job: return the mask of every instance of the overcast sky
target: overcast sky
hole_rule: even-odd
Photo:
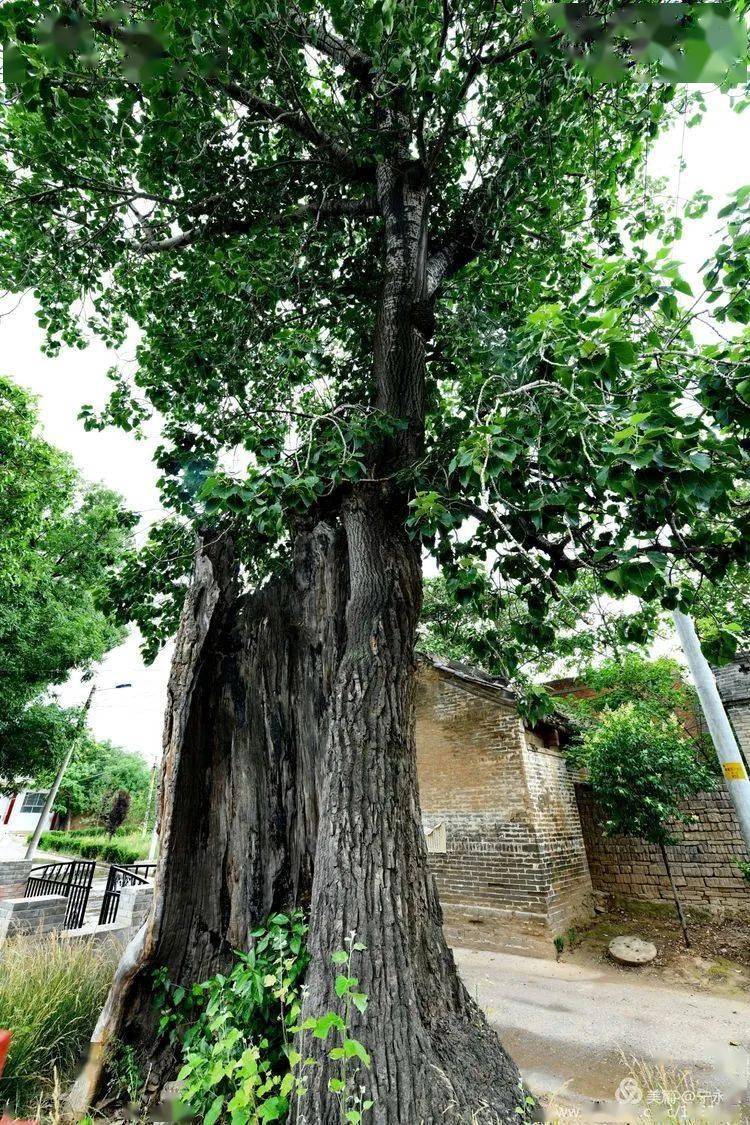
[[[83,402],[101,406],[107,398],[109,385],[104,373],[119,357],[97,342],[84,351],[65,351],[56,359],[45,358],[40,351],[41,334],[35,321],[33,298],[5,303],[0,324],[0,370],[37,394],[46,439],[72,454],[81,473],[90,481],[101,481],[120,492],[130,507],[141,513],[143,530],[162,514],[151,457],[157,439],[153,429],[148,440],[139,442],[123,432],[85,433],[76,416]],[[701,125],[686,130],[679,121],[669,134],[658,141],[649,159],[649,174],[668,177],[668,192],[684,201],[701,188],[717,200],[713,212],[699,222],[690,223],[680,251],[692,275],[709,254],[716,225],[715,213],[729,193],[750,180],[750,145],[748,141],[749,115],[735,115],[726,96],[711,91],[707,96],[709,109]],[[165,690],[170,652],[164,650],[151,668],[144,665],[138,653],[138,637],[133,634],[104,660],[96,676],[100,689],[91,711],[90,724],[94,734],[153,759],[160,755]],[[83,700],[85,692],[76,676],[58,692],[60,700],[69,705]],[[681,173],[678,168],[681,151],[686,165]],[[126,682],[133,686],[116,691],[115,685]],[[123,351],[124,356],[132,355],[132,341]]]

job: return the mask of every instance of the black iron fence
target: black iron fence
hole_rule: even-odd
[[[157,864],[144,862],[127,865],[111,865],[109,871],[99,916],[99,924],[103,925],[112,923],[117,919],[122,887],[133,885],[150,885]]]
[[[32,869],[28,877],[25,892],[26,899],[48,895],[62,895],[68,899],[66,914],[66,928],[71,929],[79,928],[83,925],[94,875],[95,860],[73,860],[69,861],[50,863]]]

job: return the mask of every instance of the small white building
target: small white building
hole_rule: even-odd
[[[0,832],[32,832],[36,827],[48,795],[48,791],[27,789],[11,794],[0,795]],[[47,816],[44,830],[48,829],[54,820],[55,814],[51,813]]]

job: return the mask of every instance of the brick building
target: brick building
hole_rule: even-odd
[[[514,694],[500,683],[461,665],[422,657],[417,689],[417,745],[421,804],[431,863],[443,904],[453,909],[480,908],[534,922],[555,935],[590,912],[592,890],[573,782],[560,749],[560,727],[549,723],[530,729],[519,716]]]
[[[481,912],[490,917],[512,917],[554,936],[590,914],[593,892],[624,898],[672,902],[672,892],[659,850],[638,838],[603,836],[589,785],[569,769],[561,748],[566,736],[563,724],[555,721],[531,728],[520,718],[512,690],[472,668],[423,656],[417,683],[417,747],[421,806],[431,864],[443,904],[450,915]],[[717,913],[750,913],[750,887],[734,864],[746,851],[727,789],[720,781],[715,791],[693,798],[686,809],[692,818],[675,830],[680,842],[667,850],[675,879],[687,906]],[[744,669],[732,678],[735,706],[727,699],[737,732],[750,736],[750,656]]]

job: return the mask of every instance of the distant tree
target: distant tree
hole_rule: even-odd
[[[127,818],[130,805],[130,795],[126,790],[120,789],[113,795],[105,820],[105,828],[111,838],[125,822]]]
[[[72,669],[100,659],[123,635],[109,599],[111,583],[137,517],[125,510],[119,496],[108,490],[83,484],[69,457],[46,442],[39,434],[38,416],[32,395],[0,376],[0,622],[0,785],[11,790],[57,758],[76,721],[75,713],[64,711],[44,700],[46,688],[64,681]]]
[[[596,722],[590,726],[573,752],[575,760],[586,769],[595,799],[605,818],[603,828],[606,835],[628,835],[638,837],[658,846],[669,878],[686,945],[690,942],[683,910],[668,861],[667,846],[677,842],[673,825],[690,820],[682,804],[687,798],[713,787],[714,779],[706,766],[696,758],[694,745],[675,718],[661,712],[647,701],[643,699],[622,703],[611,710],[602,709]]]
[[[675,721],[686,739],[703,760],[708,769],[715,772],[718,766],[709,737],[699,729],[700,705],[695,689],[685,680],[686,670],[676,661],[667,657],[651,659],[642,652],[627,652],[620,659],[608,658],[597,666],[587,665],[580,673],[580,684],[594,694],[582,696],[568,696],[557,702],[585,727],[595,726],[603,714],[613,712],[630,703],[637,703],[640,713],[651,715],[654,720]]]
[[[139,755],[127,752],[107,741],[98,741],[85,733],[63,778],[54,809],[65,817],[66,826],[77,816],[101,816],[111,803],[112,795],[122,788],[130,795],[129,817],[134,822],[142,821],[145,814],[150,780],[149,766]],[[37,774],[34,783],[42,789],[51,784],[57,765],[66,750],[61,743],[49,767]]]

